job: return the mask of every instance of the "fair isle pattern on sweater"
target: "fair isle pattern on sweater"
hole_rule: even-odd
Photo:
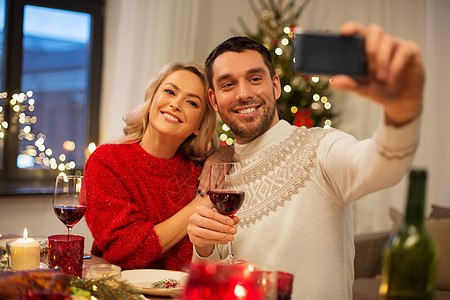
[[[246,186],[244,202],[237,215],[242,219],[237,226],[248,227],[261,220],[271,212],[276,211],[278,207],[284,206],[286,202],[291,200],[292,196],[310,180],[312,169],[316,167],[316,162],[318,145],[324,137],[336,129],[330,129],[314,128],[310,129],[300,128],[294,128],[287,139],[279,145],[274,146],[256,159],[249,161],[242,161],[244,181]]]

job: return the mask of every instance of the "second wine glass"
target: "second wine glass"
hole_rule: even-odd
[[[60,175],[56,178],[53,202],[53,208],[56,215],[66,226],[69,234],[74,225],[78,223],[84,215],[86,208],[86,203],[85,190],[83,184],[83,176],[79,175]]]
[[[233,162],[235,163],[219,163],[211,165],[210,178],[209,196],[214,207],[220,214],[232,217],[240,209],[245,197],[244,186],[244,182],[240,163]],[[246,260],[235,258],[231,240],[229,243],[229,253],[227,257],[223,262],[234,264],[244,262]]]

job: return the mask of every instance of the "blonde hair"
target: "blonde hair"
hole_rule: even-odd
[[[180,150],[190,159],[199,161],[205,159],[210,151],[217,147],[216,137],[215,136],[216,114],[207,97],[208,84],[203,67],[190,63],[175,62],[164,66],[157,72],[148,85],[145,97],[145,103],[126,113],[123,118],[126,124],[123,130],[125,136],[115,142],[120,143],[127,143],[140,142],[145,134],[149,121],[149,115],[148,110],[158,89],[164,80],[170,75],[176,71],[181,70],[186,70],[191,72],[198,76],[202,81],[205,88],[204,98],[206,103],[206,108],[200,126],[198,135],[191,134],[180,146]]]

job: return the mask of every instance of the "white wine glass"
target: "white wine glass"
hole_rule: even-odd
[[[76,224],[81,220],[85,213],[86,207],[86,198],[85,189],[83,185],[83,176],[79,175],[67,175],[63,174],[56,177],[53,201],[53,208],[56,215],[67,228],[69,236],[72,228]]]
[[[232,217],[234,216],[241,206],[245,197],[244,186],[244,182],[240,163],[235,162],[231,163],[217,163],[211,165],[210,177],[209,196],[214,207],[220,214]],[[233,249],[231,240],[229,243],[229,252],[227,258],[223,259],[223,263],[228,263],[233,264],[245,262],[245,260],[236,258]]]

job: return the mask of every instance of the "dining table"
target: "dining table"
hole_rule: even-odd
[[[85,253],[85,255],[83,261],[83,273],[82,277],[86,277],[87,269],[91,266],[97,264],[110,264],[104,258],[90,254],[91,253]],[[171,299],[173,300],[178,298],[176,298],[167,296],[163,296],[145,295],[146,294],[142,295],[147,299],[154,300],[167,299]]]
[[[88,252],[84,253],[83,263],[83,267],[82,278],[86,278],[87,269],[91,266],[98,264],[110,264],[103,257],[95,256]],[[165,296],[161,296],[147,295],[143,295],[146,299],[153,300],[170,299],[174,300],[178,299],[175,297]],[[18,238],[20,238],[20,236],[16,234],[0,234],[0,240]]]

